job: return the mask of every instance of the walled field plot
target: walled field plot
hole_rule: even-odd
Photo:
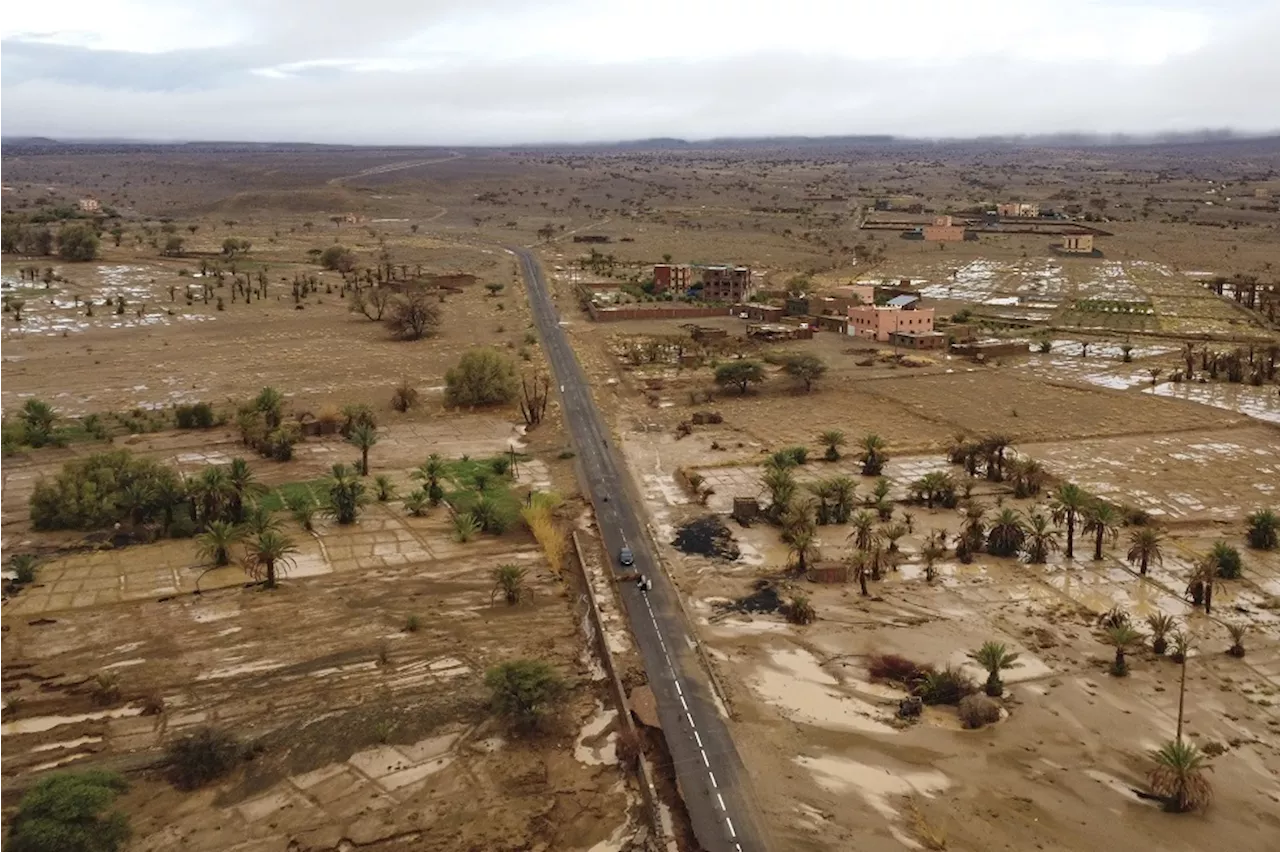
[[[1240,413],[1259,420],[1280,424],[1280,395],[1274,387],[1255,387],[1250,385],[1223,383],[1176,383],[1165,382],[1145,391],[1159,396],[1190,401]]]
[[[1272,505],[1280,488],[1280,438],[1272,428],[1258,426],[1227,431],[1203,431],[1057,443],[1020,445],[1018,450],[1042,461],[1057,475],[1076,482],[1096,494],[1141,508],[1169,521],[1216,519],[1235,522],[1259,505]]]
[[[572,678],[592,683],[574,613],[533,543],[518,535],[461,545],[449,538],[445,517],[407,518],[397,511],[376,505],[351,530],[324,530],[318,542],[292,529],[303,550],[276,593],[233,585],[194,596],[159,584],[130,595],[135,575],[164,574],[183,559],[167,544],[53,562],[41,568],[41,583],[6,604],[5,662],[6,698],[21,697],[4,722],[6,799],[12,777],[53,768],[146,763],[168,740],[209,724],[264,744],[263,754],[207,794],[185,799],[159,780],[139,779],[127,802],[140,850],[189,849],[282,848],[293,838],[312,848],[334,848],[344,836],[362,845],[412,833],[425,848],[491,847],[518,839],[568,849],[587,849],[625,823],[629,800],[616,764],[589,748],[577,759],[572,745],[582,724],[598,750],[610,725],[593,720],[594,686],[575,688],[561,725],[543,742],[511,739],[489,719],[481,680],[486,667],[514,657],[547,658]],[[510,562],[527,568],[532,600],[517,607],[491,603],[492,566]],[[64,601],[55,590],[72,583],[89,583],[100,575],[116,575],[123,593]],[[120,696],[104,703],[91,701],[92,678],[100,672],[115,679]],[[165,709],[157,715],[141,715],[144,696],[159,696]]]
[[[949,435],[958,430],[980,433],[1002,432],[1024,442],[1060,438],[1127,434],[1232,425],[1240,419],[1211,409],[1174,404],[1153,406],[1151,396],[1127,396],[1107,391],[1047,384],[1002,369],[873,381],[859,386],[869,395],[915,411],[932,420]],[[879,429],[893,443],[898,435]]]

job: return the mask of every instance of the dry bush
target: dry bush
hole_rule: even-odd
[[[907,658],[893,654],[872,654],[868,660],[869,675],[873,681],[897,684],[910,688],[924,679],[925,675],[934,670],[930,665],[917,663]]]
[[[418,403],[419,393],[410,383],[408,379],[403,379],[394,391],[391,401],[392,408],[398,412],[404,413]]]
[[[959,715],[964,727],[970,729],[976,729],[1000,720],[1000,706],[987,696],[980,694],[972,694],[961,699],[959,703]]]
[[[340,408],[333,404],[327,404],[316,414],[316,420],[320,425],[322,434],[332,434],[338,431],[345,419]]]
[[[564,557],[568,548],[568,538],[554,519],[554,504],[548,500],[535,500],[532,504],[524,508],[521,513],[524,522],[542,549],[553,572],[558,576],[562,570]]]

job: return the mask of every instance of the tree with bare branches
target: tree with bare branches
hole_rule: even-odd
[[[522,397],[520,401],[520,409],[527,425],[531,428],[538,425],[543,419],[549,399],[550,380],[547,375],[540,373],[530,377],[521,376]]]
[[[439,309],[431,301],[426,291],[420,288],[412,288],[394,297],[388,307],[384,321],[395,337],[404,340],[416,340],[434,333],[440,319]]]

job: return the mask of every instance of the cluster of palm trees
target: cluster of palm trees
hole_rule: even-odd
[[[1016,497],[1024,498],[1038,495],[1049,480],[1048,473],[1038,461],[1033,458],[1009,455],[1013,438],[1002,434],[973,437],[963,433],[955,433],[947,450],[948,460],[954,464],[962,466],[970,477],[977,477],[981,471],[990,482],[1011,482]]]
[[[1258,347],[1250,346],[1247,351],[1239,347],[1226,351],[1210,350],[1207,345],[1197,349],[1193,343],[1185,343],[1180,357],[1184,366],[1170,375],[1173,382],[1191,381],[1196,377],[1197,353],[1200,361],[1201,380],[1216,380],[1221,376],[1231,383],[1248,382],[1256,386],[1275,380],[1277,375],[1277,363],[1280,358],[1280,345],[1272,344],[1259,351]]]
[[[198,556],[218,567],[231,564],[233,547],[240,542],[244,545],[242,564],[250,575],[262,580],[268,588],[276,587],[278,570],[290,562],[297,549],[293,541],[283,534],[275,514],[257,500],[265,491],[246,462],[238,458],[225,465],[207,467],[196,476],[185,481],[193,521],[204,529],[195,538]]]

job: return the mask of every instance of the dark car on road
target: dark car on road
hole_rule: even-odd
[[[634,565],[634,555],[629,546],[624,545],[619,552],[619,562],[621,566],[628,567]]]

